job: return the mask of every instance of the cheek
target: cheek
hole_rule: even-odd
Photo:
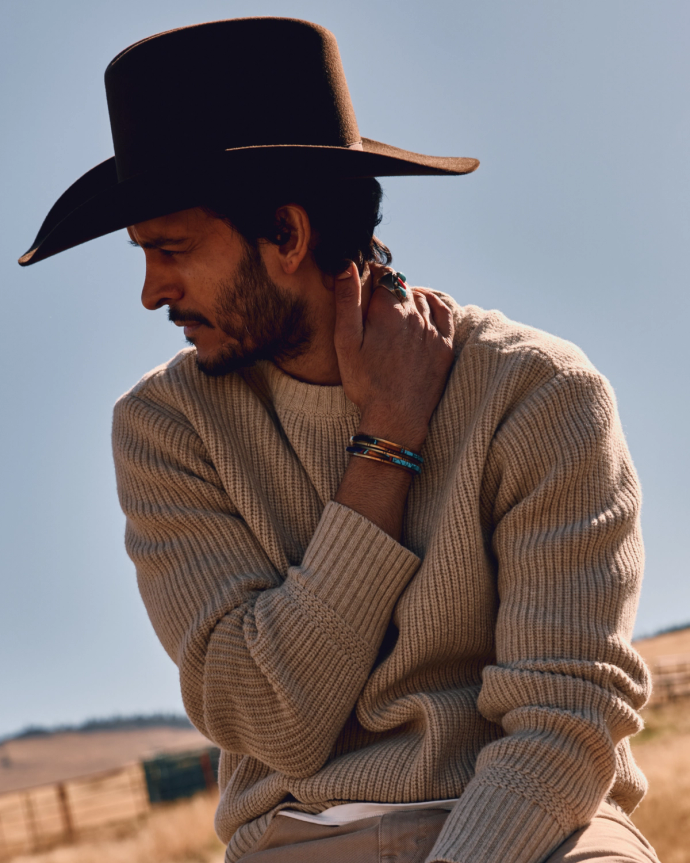
[[[207,267],[196,266],[192,263],[180,262],[178,269],[178,278],[184,282],[190,299],[193,297],[195,303],[201,304],[206,308],[214,308],[217,304],[221,292],[217,276]]]

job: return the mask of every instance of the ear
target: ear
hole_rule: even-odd
[[[307,212],[300,204],[289,204],[280,207],[276,212],[276,221],[279,231],[281,243],[277,246],[273,245],[272,251],[276,254],[281,268],[286,275],[292,275],[297,271],[305,258],[309,253],[312,236],[311,226]]]

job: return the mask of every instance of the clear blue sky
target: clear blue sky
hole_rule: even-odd
[[[31,723],[69,722],[109,714],[181,709],[175,668],[158,645],[138,596],[132,567],[124,552],[109,444],[111,405],[144,373],[182,347],[180,331],[139,305],[144,257],[119,232],[23,270],[16,265],[53,201],[84,171],[112,154],[102,75],[109,60],[123,47],[154,32],[206,20],[255,14],[295,16],[321,22],[337,35],[362,134],[415,151],[481,158],[481,168],[470,177],[385,180],[385,220],[379,232],[395,253],[395,262],[413,282],[449,291],[459,302],[489,307],[578,343],[616,388],[623,425],[643,483],[647,568],[637,634],[690,620],[687,538],[690,509],[688,373],[690,143],[690,5],[684,0],[523,0],[395,2],[388,0],[238,0],[234,2],[164,0],[3,0],[0,14],[2,218],[0,268],[6,357],[2,379],[2,533],[0,626],[1,734]]]

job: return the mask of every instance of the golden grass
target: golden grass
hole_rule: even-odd
[[[671,703],[654,705],[643,712],[646,729],[633,740],[633,751],[637,762],[649,780],[651,790],[631,818],[655,848],[662,863],[690,863],[690,699],[679,699]]]
[[[12,863],[223,863],[224,848],[213,832],[213,818],[217,802],[217,794],[204,793],[188,800],[154,808],[139,824],[106,828],[72,845],[14,858]],[[652,706],[644,711],[646,729],[633,740],[633,750],[638,763],[650,782],[650,792],[633,815],[633,820],[655,848],[662,863],[690,863],[690,699]]]
[[[213,831],[213,818],[218,800],[217,794],[204,793],[187,800],[157,807],[137,825],[106,829],[72,845],[58,847],[44,852],[14,857],[12,863],[223,863],[225,849]]]

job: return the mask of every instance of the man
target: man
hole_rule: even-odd
[[[410,289],[390,267],[390,253],[375,237],[381,193],[375,175],[464,174],[477,168],[476,160],[422,156],[360,138],[333,35],[316,25],[285,19],[244,19],[206,24],[154,36],[125,50],[107,67],[106,82],[116,156],[83,177],[54,205],[23,265],[124,226],[147,258],[142,303],[151,310],[166,306],[192,346],[148,375],[117,403],[113,426],[120,501],[127,516],[127,545],[153,625],[179,670],[184,703],[193,723],[222,749],[217,827],[231,861],[515,861],[657,861],[653,851],[627,818],[645,792],[626,740],[641,727],[638,711],[649,694],[649,676],[630,643],[642,569],[638,488],[609,387],[577,347],[423,288]]]

